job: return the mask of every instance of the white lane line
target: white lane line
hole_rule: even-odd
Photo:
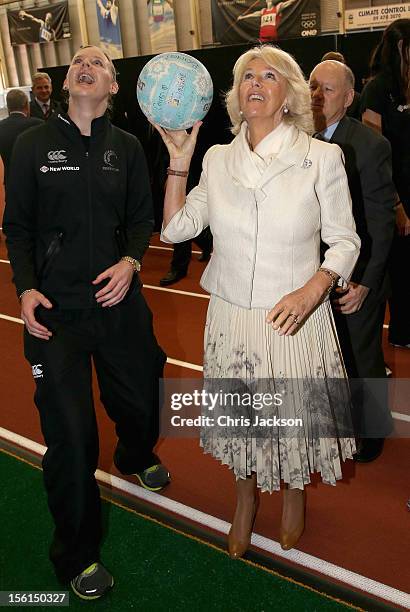
[[[144,284],[142,288],[153,290],[173,293],[182,295],[187,296],[197,297],[199,298],[210,299],[210,296],[207,294],[203,294],[168,288],[164,287],[148,285]]]
[[[9,316],[8,315],[0,314],[0,319],[2,319],[13,322],[21,324],[24,324],[24,322],[22,319]]]
[[[257,534],[252,534],[252,544],[265,551],[332,578],[379,598],[392,602],[405,608],[410,608],[410,594],[404,592],[321,559],[312,555],[296,550],[284,552],[278,542]],[[184,517],[221,533],[227,534],[231,525],[227,522],[177,501],[146,490],[141,487],[98,469],[95,474],[98,481],[126,493]],[[8,441],[16,444],[41,456],[45,453],[46,447],[38,443],[0,427],[0,437]]]
[[[410,415],[400,413],[393,411],[391,413],[394,419],[410,423]]]
[[[173,248],[171,247],[165,247],[153,245],[149,245],[149,248],[152,249],[168,251],[173,251]],[[192,250],[192,254],[202,255],[202,251]]]
[[[167,358],[167,363],[189,369],[202,372],[203,370],[203,366],[194,364],[187,362],[182,361],[171,358]]]

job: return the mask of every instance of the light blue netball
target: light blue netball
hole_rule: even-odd
[[[201,62],[189,55],[178,52],[168,52],[156,56],[145,65],[139,76],[137,86],[137,99],[142,111],[150,121],[158,124],[164,128],[172,130],[186,129],[192,127],[195,122],[204,118],[211,105],[213,96],[213,86],[211,76]]]

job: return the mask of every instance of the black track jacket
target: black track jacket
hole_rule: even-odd
[[[16,142],[10,168],[6,207],[3,226],[18,295],[27,289],[37,288],[59,307],[65,309],[78,309],[98,307],[94,295],[102,287],[91,285],[98,274],[118,262],[121,256],[128,255],[140,261],[148,245],[153,226],[153,211],[148,173],[144,153],[137,138],[113,126],[105,116],[93,120],[88,154],[79,129],[66,114],[60,113],[43,124],[22,134]]]

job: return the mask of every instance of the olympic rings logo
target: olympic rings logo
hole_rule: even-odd
[[[301,24],[302,28],[306,29],[310,29],[314,27],[316,24],[316,20],[305,20],[307,21],[302,21]]]

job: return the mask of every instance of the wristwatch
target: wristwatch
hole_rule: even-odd
[[[134,273],[136,272],[140,272],[141,268],[141,263],[137,260],[129,256],[123,256],[122,258],[121,256],[121,261],[125,261],[131,264],[133,268]]]

